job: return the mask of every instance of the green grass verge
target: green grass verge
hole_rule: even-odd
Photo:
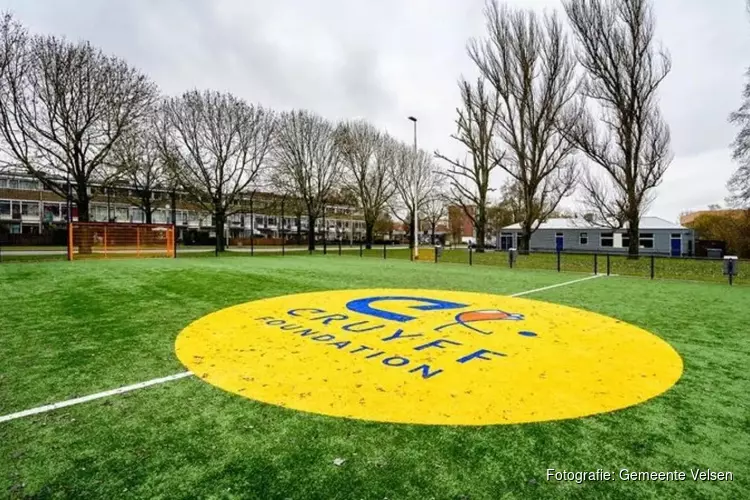
[[[654,279],[692,280],[727,283],[727,277],[723,275],[723,262],[716,260],[654,257]],[[610,274],[650,278],[651,274],[651,258],[647,255],[633,261],[622,255],[611,255],[609,259]],[[518,255],[514,265],[515,269],[557,270],[557,255],[553,253],[535,253],[528,255]],[[595,255],[569,254],[562,253],[560,257],[560,271],[565,272],[582,272],[593,273],[595,268]],[[472,265],[509,268],[508,256],[506,252],[489,251],[484,253],[472,253],[471,260]],[[469,265],[470,260],[468,249],[445,249],[438,262]],[[740,274],[735,279],[736,284],[750,284],[750,261],[740,261]],[[409,249],[392,249],[386,247],[386,259],[410,260]],[[604,275],[607,271],[607,255],[597,255],[596,260],[596,270]],[[383,247],[363,251],[364,257],[383,258]]]
[[[634,261],[620,255],[614,256],[598,255],[595,262],[595,255],[562,254],[560,258],[560,271],[565,272],[579,272],[592,273],[595,269],[602,274],[606,274],[609,260],[609,272],[613,274],[646,278],[651,278],[651,259],[648,255]],[[727,277],[723,275],[723,262],[717,260],[656,257],[654,261],[654,279],[702,281],[721,283],[727,283]],[[501,252],[472,253],[471,258],[467,249],[446,249],[442,253],[438,263],[461,264],[479,266],[492,266],[500,268],[509,268],[508,253]],[[556,253],[535,253],[528,255],[518,255],[514,268],[524,270],[543,270],[556,271],[558,266]],[[362,257],[390,260],[411,260],[411,251],[407,248],[384,247],[380,246],[362,250]],[[3,254],[0,263],[59,261],[67,260],[65,255],[13,255]],[[200,258],[217,257],[212,249],[199,247],[201,251],[181,252],[178,248],[178,258]],[[750,284],[750,261],[740,261],[740,274],[733,280],[737,285]],[[252,256],[280,256],[281,249],[277,246],[258,246],[258,251]],[[249,248],[235,248],[224,253],[224,257],[251,257]],[[358,246],[342,246],[341,255],[351,257],[360,255]],[[308,253],[301,246],[288,246],[287,255],[303,256]],[[325,253],[330,256],[336,256],[340,253],[337,245],[329,245]],[[133,257],[125,254],[115,254],[106,258],[111,259],[120,259]],[[105,259],[99,254],[86,257],[88,259]],[[315,254],[323,254],[323,247],[318,247]],[[197,247],[188,247],[195,251]],[[272,249],[277,252],[267,252]],[[430,259],[426,263],[434,262]]]
[[[750,288],[709,284],[605,278],[540,292],[530,297],[603,313],[645,328],[669,341],[684,358],[685,371],[679,383],[664,395],[632,408],[587,418],[549,423],[468,428],[376,424],[300,413],[240,398],[192,378],[0,425],[0,494],[15,498],[291,498],[298,499],[403,498],[747,498],[750,494],[750,414],[747,396],[750,391],[750,348],[747,341]],[[0,333],[0,415],[178,372],[184,369],[173,354],[175,335],[191,321],[217,309],[263,297],[325,289],[377,287],[418,287],[509,294],[574,279],[575,275],[542,271],[526,272],[486,266],[418,265],[396,258],[384,261],[316,255],[280,258],[153,259],[0,265]],[[547,482],[545,469],[660,471],[699,468],[734,472],[734,482]],[[348,460],[339,468],[332,464],[337,456]]]

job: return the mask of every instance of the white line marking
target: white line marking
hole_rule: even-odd
[[[187,371],[168,376],[159,378],[115,389],[94,394],[38,407],[2,416],[0,416],[0,423],[9,421],[55,410],[62,408],[84,403],[99,399],[132,391],[180,379],[194,375],[191,371]],[[510,296],[517,297],[547,290],[577,283],[601,277],[602,275],[594,275],[586,277],[514,294]]]
[[[16,419],[38,414],[103,398],[114,395],[120,394],[163,383],[187,377],[194,374],[188,371],[165,377],[155,379],[94,394],[34,408],[10,414],[4,416],[0,416],[0,423]]]
[[[573,284],[598,278],[604,276],[600,274],[596,274],[591,276],[561,283],[555,284],[548,286],[532,290],[516,293],[509,296],[513,297],[518,297],[534,293],[556,288]]]

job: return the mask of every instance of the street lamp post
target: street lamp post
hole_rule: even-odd
[[[413,259],[418,261],[418,214],[417,216],[418,208],[418,198],[417,165],[417,118],[413,116],[409,116],[408,119],[414,123],[414,143],[412,172],[414,177],[413,180],[414,185],[413,188],[413,233],[414,237],[413,242]]]

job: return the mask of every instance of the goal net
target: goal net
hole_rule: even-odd
[[[74,222],[68,225],[68,259],[127,257],[174,257],[174,229],[172,225],[156,224],[100,223]]]

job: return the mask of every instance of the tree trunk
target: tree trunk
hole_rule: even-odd
[[[637,214],[634,216],[629,217],[629,226],[628,230],[629,240],[628,255],[628,259],[639,259],[639,218]]]
[[[301,237],[301,221],[302,219],[301,214],[297,214],[296,217],[296,243],[298,246],[301,245],[302,238]]]
[[[486,208],[483,202],[477,208],[477,216],[475,221],[476,237],[476,253],[484,253],[485,249],[486,223]]]
[[[90,222],[90,200],[85,188],[78,190],[77,196],[74,201],[76,205],[78,214],[78,222]]]
[[[315,228],[316,218],[311,215],[308,215],[308,251],[315,251]]]
[[[526,225],[527,224],[522,224],[521,239],[520,237],[518,253],[526,255],[530,253],[530,246],[531,230],[530,226]]]
[[[365,221],[366,234],[365,237],[365,245],[366,249],[370,250],[372,248],[373,238],[374,226],[375,222]]]
[[[150,199],[148,201],[144,200],[144,204],[143,208],[145,216],[145,223],[148,224],[152,224],[153,218],[153,210],[152,205]]]
[[[79,183],[79,186],[83,185],[77,189],[77,198],[75,201],[78,213],[78,222],[90,222],[90,216],[89,212],[90,208],[90,201],[85,183]],[[88,255],[92,254],[93,239],[94,235],[93,232],[86,230],[79,231],[78,244],[78,253]]]
[[[431,225],[431,240],[433,247],[436,243],[435,237],[436,231],[436,225],[437,224],[433,223]]]
[[[225,216],[224,211],[220,209],[216,209],[214,214],[215,222],[216,244],[216,252],[225,252],[224,228],[225,230]]]

